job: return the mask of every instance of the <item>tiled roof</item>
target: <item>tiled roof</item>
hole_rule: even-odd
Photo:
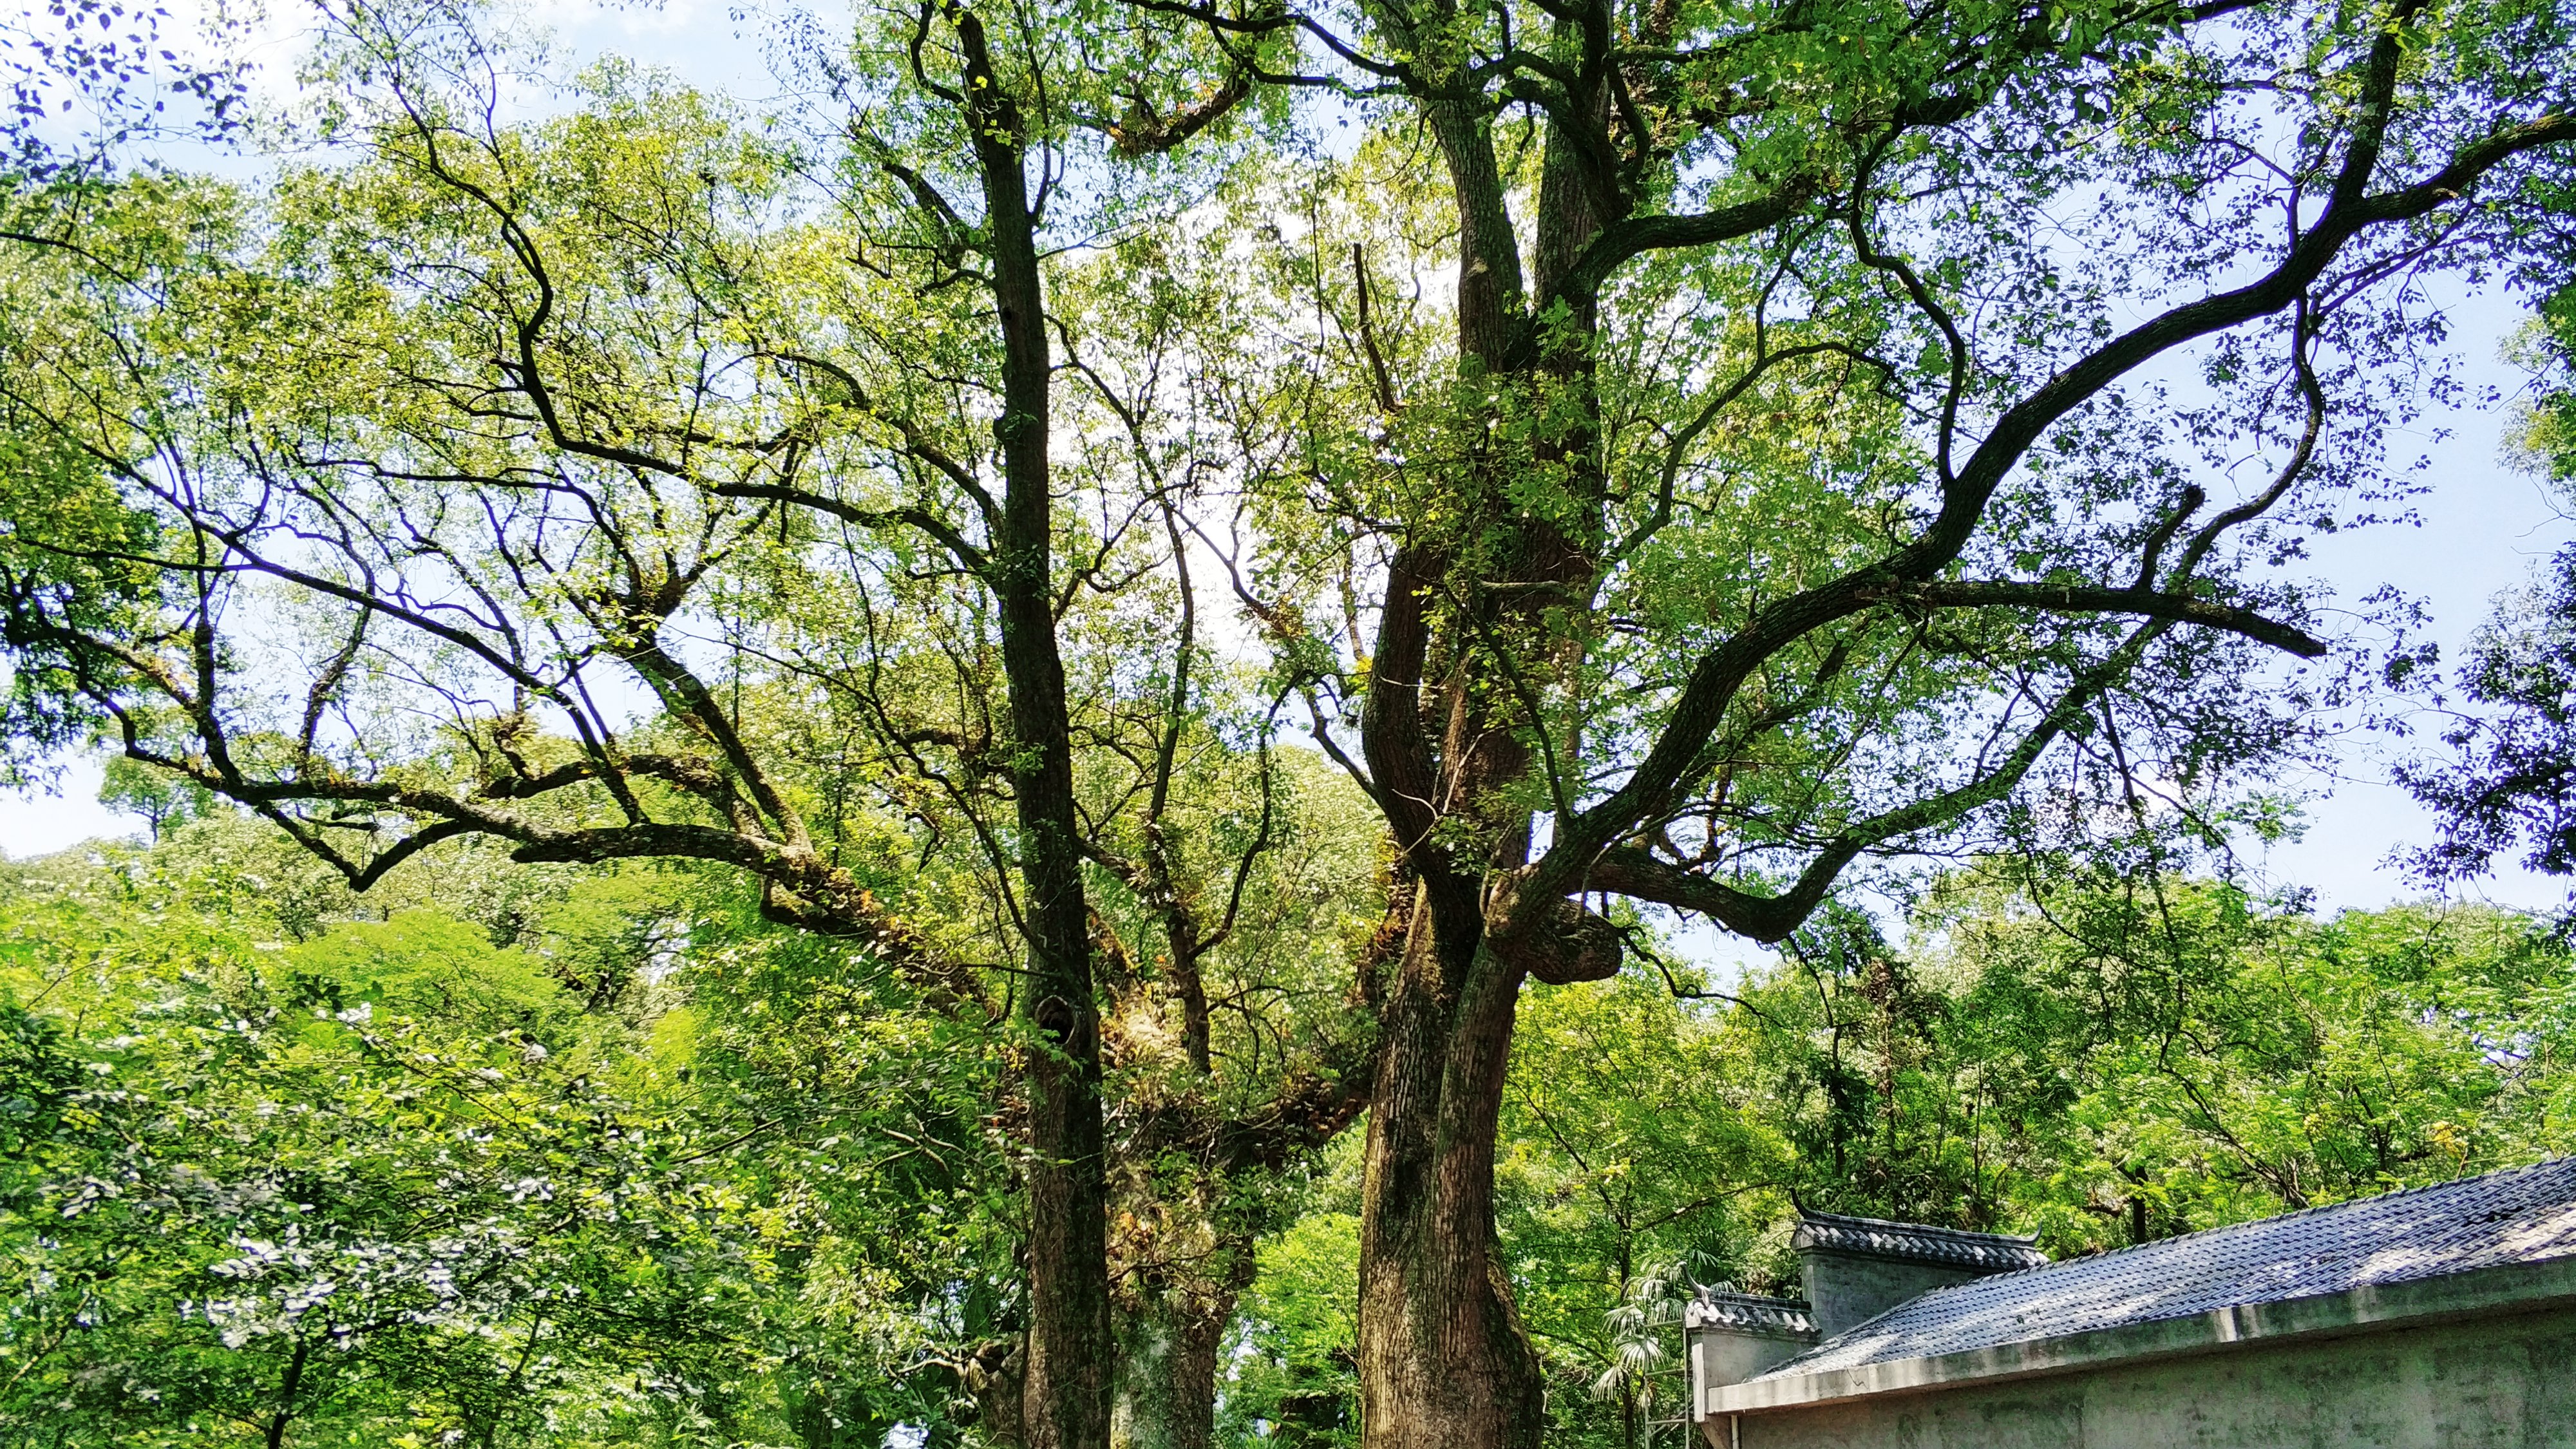
[[[1746,1295],[1702,1287],[1684,1309],[1685,1328],[1721,1327],[1738,1331],[1811,1339],[1816,1331],[1807,1301]]]
[[[2512,1264],[2576,1256],[2576,1157],[2317,1208],[1937,1289],[1906,1302],[1759,1376],[1766,1379],[1944,1354],[2206,1313],[2229,1307],[2302,1298]]]
[[[2048,1263],[2048,1258],[2034,1248],[2032,1238],[1954,1230],[1924,1225],[1803,1211],[1791,1245],[1798,1251],[1817,1249],[1951,1265],[1993,1272],[2034,1267]]]

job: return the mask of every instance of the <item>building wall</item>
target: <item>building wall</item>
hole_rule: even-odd
[[[1823,1338],[1833,1337],[1925,1292],[1986,1275],[1978,1270],[1957,1266],[1910,1261],[1896,1258],[1810,1249],[1802,1254],[1804,1289],[1816,1327]]]
[[[1695,1386],[1741,1383],[1814,1346],[1813,1339],[1747,1331],[1703,1328],[1688,1332],[1690,1383]],[[1696,1401],[1691,1414],[1695,1418],[1704,1417]]]
[[[1778,1410],[1711,1419],[1703,1427],[1721,1449],[1920,1449],[2442,1449],[2576,1449],[2576,1310],[2563,1310],[2228,1349],[2151,1363]]]

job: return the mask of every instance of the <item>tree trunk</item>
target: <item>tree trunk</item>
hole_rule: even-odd
[[[1025,1346],[1020,1340],[986,1344],[966,1363],[960,1376],[978,1408],[973,1427],[977,1443],[988,1449],[1023,1449],[1024,1374]]]
[[[1453,101],[1434,98],[1420,108],[1447,159],[1460,223],[1459,344],[1471,370],[1503,384],[1493,395],[1506,407],[1518,383],[1572,383],[1582,402],[1535,449],[1538,461],[1562,472],[1577,508],[1554,521],[1514,503],[1508,481],[1480,462],[1459,479],[1465,512],[1509,536],[1469,580],[1440,579],[1451,562],[1434,544],[1409,542],[1392,564],[1362,741],[1399,844],[1422,881],[1406,955],[1383,1007],[1381,1059],[1371,1099],[1361,1252],[1360,1359],[1363,1438],[1370,1449],[1537,1449],[1545,1420],[1542,1367],[1518,1320],[1494,1225],[1493,1159],[1518,993],[1528,973],[1549,981],[1599,978],[1617,970],[1618,940],[1572,901],[1512,902],[1511,882],[1528,857],[1533,821],[1521,790],[1532,767],[1532,728],[1553,728],[1479,686],[1502,674],[1487,650],[1517,654],[1521,679],[1566,671],[1580,660],[1581,638],[1550,629],[1547,607],[1593,589],[1601,543],[1590,338],[1597,314],[1588,295],[1572,299],[1567,330],[1542,340],[1527,313],[1524,275],[1486,120]],[[1569,142],[1551,126],[1539,189],[1531,283],[1544,297],[1596,234],[1602,219]],[[1453,598],[1442,649],[1427,649],[1434,586]],[[1434,824],[1469,825],[1471,845],[1437,841]],[[1444,660],[1436,707],[1426,696],[1425,661]],[[1607,93],[1595,78],[1585,104],[1603,114]],[[1437,709],[1443,729],[1435,749],[1422,718]],[[1489,923],[1504,923],[1509,940],[1491,937]]]
[[[1025,129],[1018,107],[993,71],[981,23],[969,12],[956,21],[965,64],[966,104],[986,197],[993,295],[1004,348],[1003,413],[994,425],[1006,482],[985,574],[996,596],[1010,709],[1029,980],[1021,998],[1033,1034],[1026,1053],[1031,1137],[1027,1195],[1030,1299],[1022,1433],[1026,1449],[1105,1449],[1108,1439],[1110,1327],[1100,1031],[1072,777],[1069,714],[1051,597],[1050,365],[1035,228],[1025,177]]]
[[[1472,881],[1423,885],[1405,957],[1386,1004],[1382,1053],[1370,1110],[1362,1228],[1359,1346],[1362,1430],[1371,1449],[1536,1449],[1544,1421],[1540,1363],[1519,1324],[1497,1245],[1493,1201],[1495,1135],[1521,972],[1484,946]]]
[[[1216,1293],[1180,1291],[1155,1295],[1127,1312],[1122,1322],[1110,1437],[1113,1449],[1209,1449],[1213,1442],[1218,1354],[1237,1296],[1231,1290]]]

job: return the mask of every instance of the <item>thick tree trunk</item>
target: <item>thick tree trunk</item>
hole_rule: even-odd
[[[1472,883],[1454,881],[1423,886],[1406,953],[1385,1006],[1380,1066],[1370,1108],[1362,1232],[1359,1320],[1362,1424],[1369,1449],[1536,1449],[1544,1421],[1540,1365],[1518,1322],[1494,1233],[1493,1164],[1496,1128],[1521,972],[1484,947]]]
[[[1492,1159],[1519,989],[1528,973],[1556,982],[1614,973],[1620,953],[1616,936],[1571,901],[1511,902],[1514,873],[1526,863],[1532,822],[1521,788],[1533,765],[1530,728],[1554,728],[1478,687],[1499,673],[1487,650],[1516,654],[1516,678],[1549,678],[1580,661],[1582,639],[1550,629],[1546,609],[1590,592],[1598,566],[1601,492],[1591,411],[1591,298],[1571,298],[1570,327],[1543,342],[1527,313],[1522,266],[1485,120],[1457,102],[1435,98],[1421,108],[1447,159],[1460,223],[1459,344],[1472,370],[1504,384],[1493,396],[1510,407],[1514,382],[1574,382],[1583,402],[1535,454],[1568,480],[1571,508],[1535,512],[1514,504],[1502,478],[1478,470],[1459,479],[1467,516],[1489,521],[1510,539],[1466,581],[1439,578],[1452,562],[1435,545],[1407,543],[1391,568],[1363,740],[1396,836],[1423,880],[1407,952],[1383,1007],[1381,1059],[1371,1102],[1362,1237],[1360,1345],[1363,1433],[1368,1449],[1537,1449],[1545,1420],[1542,1367],[1519,1324],[1496,1237]],[[1599,231],[1602,210],[1568,141],[1552,129],[1543,163],[1530,286],[1545,297]],[[1428,649],[1434,586],[1452,599],[1443,648]],[[1472,845],[1434,844],[1433,799],[1449,826],[1466,825]],[[1445,659],[1436,704],[1425,695],[1427,659]],[[1607,93],[1597,76],[1585,104],[1604,115]],[[1435,747],[1423,723],[1435,708],[1443,726]],[[1490,936],[1488,912],[1511,929],[1508,941]]]

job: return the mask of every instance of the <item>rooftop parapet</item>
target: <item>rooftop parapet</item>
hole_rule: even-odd
[[[1803,1301],[1758,1296],[1702,1286],[1683,1311],[1694,1418],[1702,1418],[1710,1394],[1742,1382],[1810,1350],[1819,1339],[1809,1304]]]
[[[1981,1277],[2043,1266],[2050,1262],[2028,1238],[1822,1213],[1803,1213],[1791,1243],[1801,1254],[1806,1291],[1816,1328],[1829,1339],[1930,1290]]]
[[[1684,1309],[1685,1329],[1717,1329],[1814,1340],[1816,1329],[1807,1301],[1745,1294],[1702,1286]]]
[[[2033,1238],[1941,1228],[1935,1226],[1804,1211],[1791,1243],[1797,1251],[1819,1250],[1973,1269],[1981,1275],[2047,1265],[2051,1260],[2035,1248]]]

